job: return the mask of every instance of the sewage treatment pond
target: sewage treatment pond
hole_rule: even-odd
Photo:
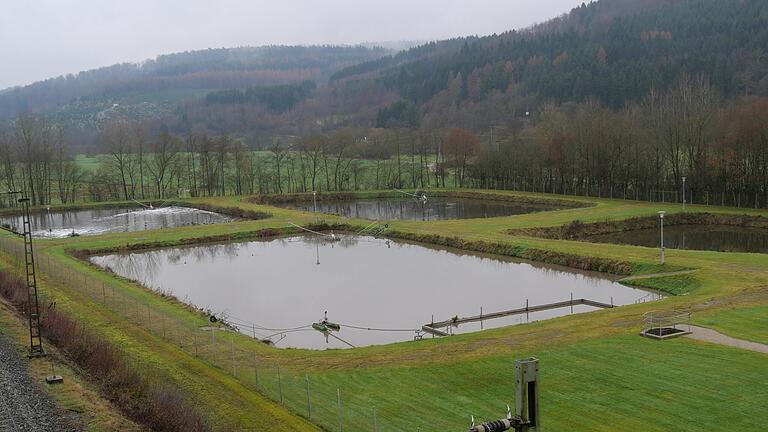
[[[347,344],[331,336],[327,342],[322,334],[310,327],[312,323],[320,321],[327,310],[329,320],[342,325],[341,331],[332,334],[355,346],[361,346],[411,340],[422,325],[452,318],[479,315],[481,306],[485,314],[523,307],[569,300],[570,296],[619,305],[628,304],[649,296],[648,292],[628,287],[594,274],[425,246],[365,237],[332,242],[311,235],[270,240],[174,248],[91,257],[93,263],[157,290],[175,295],[180,300],[208,309],[238,325],[242,332],[262,338],[270,337],[278,347],[325,348],[345,348]],[[572,309],[564,308],[483,321],[484,329],[595,309],[581,304]],[[481,323],[460,324],[453,332],[480,331]]]
[[[142,208],[120,207],[63,211],[43,211],[31,214],[31,223],[34,236],[55,238],[71,236],[73,232],[77,235],[93,235],[120,232],[127,232],[192,225],[198,225],[229,222],[232,218],[216,213],[193,208],[170,206],[157,208]],[[20,233],[22,229],[22,216],[0,216],[0,225],[5,225]]]
[[[560,209],[556,206],[497,200],[488,200],[472,198],[437,197],[429,197],[426,202],[410,198],[357,199],[353,200],[323,201],[318,201],[316,211],[323,213],[339,215],[344,217],[375,220],[421,220],[426,221],[460,219],[484,218],[508,216]],[[316,210],[314,201],[293,203],[275,204],[282,207],[311,212]]]
[[[768,253],[768,229],[720,225],[673,225],[664,228],[664,243],[666,248],[677,249],[704,250],[730,252]],[[642,229],[608,234],[598,235],[590,237],[590,241],[651,247],[660,247],[660,229]]]

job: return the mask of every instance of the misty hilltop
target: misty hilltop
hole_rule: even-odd
[[[705,75],[724,100],[744,95],[768,95],[768,61],[764,49],[768,44],[768,5],[758,0],[729,1],[703,0],[604,0],[581,5],[567,14],[529,28],[481,37],[471,36],[427,43],[401,51],[373,46],[252,47],[202,50],[161,56],[140,64],[121,64],[40,82],[0,93],[0,116],[7,118],[23,113],[41,113],[73,130],[88,133],[115,119],[150,119],[176,133],[200,132],[235,135],[251,144],[270,136],[292,136],[347,127],[463,127],[474,131],[520,117],[545,103],[579,103],[592,99],[614,109],[641,101],[651,89],[665,91],[685,76]],[[405,43],[388,45],[397,48],[410,46]]]

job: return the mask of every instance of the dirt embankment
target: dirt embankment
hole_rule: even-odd
[[[230,206],[226,207],[213,205],[204,203],[195,203],[193,204],[185,202],[172,202],[170,204],[182,207],[203,210],[243,219],[260,220],[266,219],[272,217],[272,214],[265,212],[243,209],[236,206]]]
[[[659,226],[659,216],[649,216],[647,217],[635,217],[623,220],[586,223],[576,220],[566,225],[554,227],[517,229],[508,230],[507,233],[511,235],[522,235],[549,239],[589,241],[592,236],[644,229],[651,229]],[[682,225],[721,225],[756,228],[768,228],[768,218],[760,216],[738,215],[703,213],[676,213],[665,216],[665,226]]]
[[[474,199],[479,199],[524,204],[549,206],[555,208],[579,208],[595,206],[593,204],[586,202],[555,198],[542,198],[519,195],[512,195],[493,193],[484,193],[464,191],[442,191],[438,192],[428,192],[428,197],[444,197]],[[317,202],[344,201],[362,199],[404,198],[400,192],[329,192],[316,194]],[[258,195],[249,197],[245,200],[250,203],[264,205],[309,202],[313,201],[313,195],[309,193],[297,193],[295,194],[269,195]]]
[[[501,242],[475,241],[466,240],[456,237],[448,237],[436,235],[427,235],[394,231],[388,231],[385,236],[391,238],[408,240],[470,251],[517,258],[549,264],[554,264],[587,271],[594,271],[624,276],[632,274],[634,269],[632,263],[625,261],[578,255],[534,248],[529,248]]]

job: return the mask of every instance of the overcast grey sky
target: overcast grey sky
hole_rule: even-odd
[[[567,12],[585,0],[380,0],[375,2],[359,0],[86,0],[0,0],[0,89],[60,75],[122,62],[136,62],[162,54],[203,48],[274,44],[351,44],[370,41],[431,40],[457,36],[490,34],[527,26]]]

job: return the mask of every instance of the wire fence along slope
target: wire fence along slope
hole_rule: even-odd
[[[379,412],[374,399],[362,389],[334,385],[329,378],[284,367],[276,361],[265,358],[254,347],[259,343],[249,336],[218,324],[195,326],[177,316],[180,312],[177,307],[147,301],[154,295],[143,289],[128,289],[106,278],[98,279],[45,255],[38,254],[37,265],[42,278],[41,303],[44,308],[55,302],[55,295],[45,288],[51,280],[122,317],[147,329],[186,352],[231,375],[247,386],[329,431],[397,431],[405,429],[428,431],[457,430],[464,426],[435,415],[427,419],[423,416],[418,417],[424,424],[414,424],[414,417],[404,413]],[[23,243],[8,235],[0,237],[0,249],[15,258],[18,269],[23,267]],[[251,328],[243,328],[243,333],[248,333]]]

